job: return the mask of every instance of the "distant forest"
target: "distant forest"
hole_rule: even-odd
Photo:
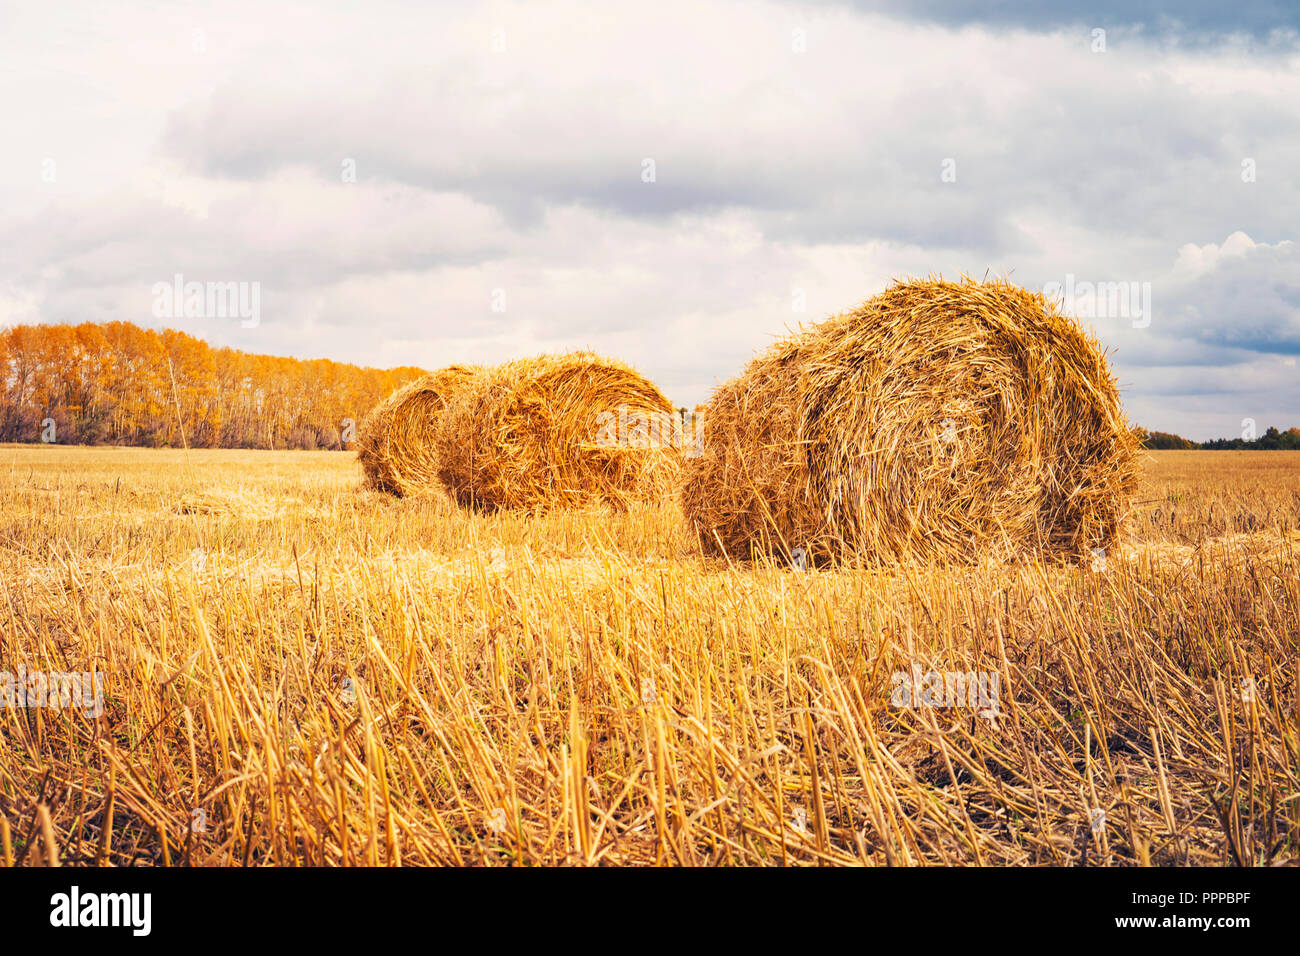
[[[1277,427],[1269,427],[1263,434],[1252,440],[1241,438],[1228,439],[1224,438],[1198,443],[1181,437],[1175,434],[1139,428],[1135,430],[1142,442],[1142,447],[1152,449],[1179,450],[1197,449],[1212,450],[1283,450],[1300,449],[1300,428],[1292,427],[1282,432]]]
[[[145,329],[126,322],[71,325],[21,325],[0,331],[0,441],[180,447],[335,449],[348,448],[352,428],[391,391],[424,372],[415,366],[381,370],[325,360],[304,360],[216,348],[181,331]],[[1135,429],[1144,447],[1152,449],[1300,449],[1300,428],[1269,428],[1255,440],[1219,439],[1199,444],[1170,433]]]
[[[124,322],[71,325],[21,325],[0,331],[0,441],[180,447],[339,449],[346,447],[354,425],[390,391],[424,372],[414,367],[380,370],[326,360],[302,360],[214,347],[182,332],[149,330]]]

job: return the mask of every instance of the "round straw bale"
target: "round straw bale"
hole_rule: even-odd
[[[478,371],[474,366],[453,365],[410,382],[394,391],[364,419],[358,431],[358,452],[368,487],[400,496],[409,496],[439,492],[442,488],[436,454],[434,433],[437,422],[446,407],[448,397]]]
[[[671,491],[679,480],[681,450],[665,430],[668,422],[677,420],[670,403],[655,385],[625,364],[585,352],[517,360],[483,371],[452,397],[438,427],[437,453],[448,490],[459,503],[481,509],[516,508],[536,510],[604,503],[621,510],[634,501],[655,499]]]
[[[687,462],[682,504],[708,553],[747,557],[767,553],[864,564],[911,560],[966,561],[1032,552],[1082,555],[1113,542],[1136,482],[1136,442],[1122,415],[1115,381],[1096,339],[1038,295],[1003,281],[954,281],[904,280],[852,311],[799,331],[750,363],[740,376],[717,388],[705,415],[701,453]]]

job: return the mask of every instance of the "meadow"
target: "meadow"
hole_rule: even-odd
[[[473,514],[440,497],[397,499],[364,489],[353,452],[174,450],[3,445],[0,460],[0,672],[102,672],[103,713],[43,705],[0,708],[0,861],[7,865],[612,865],[1296,865],[1300,856],[1300,452],[1155,452],[1142,455],[1143,482],[1119,546],[1078,565],[1025,562],[826,571],[704,557],[672,499],[626,511]],[[983,675],[997,692],[993,701],[945,695],[936,707],[897,691],[923,675]]]

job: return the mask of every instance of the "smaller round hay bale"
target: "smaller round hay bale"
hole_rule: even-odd
[[[705,416],[702,454],[687,461],[682,504],[707,553],[747,558],[759,553],[789,556],[801,547],[814,560],[878,565],[904,559],[968,562],[986,557],[1001,559],[1028,552],[1081,556],[1113,542],[1137,480],[1136,441],[1123,418],[1116,383],[1096,340],[1038,295],[1002,281],[956,283],[934,279],[902,281],[856,308],[794,334],[751,362],[741,375],[716,389]]]
[[[479,370],[474,366],[453,365],[410,382],[396,390],[370,412],[358,430],[358,456],[364,470],[367,487],[401,497],[436,493],[442,488],[436,451],[435,428],[450,396]]]
[[[677,418],[670,402],[653,383],[623,363],[584,351],[518,360],[485,370],[455,392],[439,421],[436,450],[447,489],[460,504],[479,509],[513,508],[540,511],[556,507],[580,507],[602,503],[623,511],[631,502],[655,500],[673,491],[680,472],[681,448],[672,438],[671,422]]]

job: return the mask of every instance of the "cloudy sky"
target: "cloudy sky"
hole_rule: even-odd
[[[1044,6],[1026,2],[682,2],[226,3],[2,3],[0,17],[0,324],[122,320],[173,327],[248,351],[428,368],[586,346],[632,362],[680,404],[694,404],[787,329],[854,305],[903,275],[1002,274],[1031,289],[1087,290],[1089,283],[1125,283],[1137,293],[1128,309],[1077,297],[1076,310],[1111,350],[1132,421],[1199,439],[1241,433],[1242,421],[1300,426],[1300,4],[1290,2],[1153,4],[1127,0]],[[246,329],[234,318],[155,318],[153,286],[180,273],[187,281],[260,283],[261,323]]]

